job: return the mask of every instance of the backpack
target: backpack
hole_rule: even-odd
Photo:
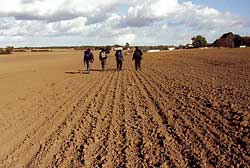
[[[107,56],[105,52],[103,52],[105,51],[101,52],[101,58],[106,58]]]
[[[121,61],[123,56],[122,53],[123,52],[119,50],[119,52],[118,50],[116,55],[117,57],[118,62],[119,61]]]
[[[91,56],[92,56],[91,52],[88,52],[88,50],[85,54],[86,59],[88,60],[92,59]]]
[[[142,57],[140,50],[136,50],[135,53],[135,58],[141,59]]]

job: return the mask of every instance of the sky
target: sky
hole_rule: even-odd
[[[70,46],[93,45],[109,45],[118,44],[123,45],[127,42],[131,45],[183,45],[191,42],[191,37],[199,35],[205,36],[208,42],[212,42],[218,38],[224,33],[231,32],[245,36],[250,36],[250,6],[247,0],[155,0],[128,0],[124,1],[118,0],[38,0],[1,0],[0,13],[0,47],[11,46],[19,47],[32,46]]]

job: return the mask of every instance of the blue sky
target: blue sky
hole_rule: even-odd
[[[225,12],[229,11],[230,12],[236,15],[250,17],[250,9],[249,0],[191,0],[194,4],[198,4],[207,6],[213,8],[214,8],[220,11]],[[187,0],[180,0],[180,2],[184,2]]]
[[[209,42],[212,42],[224,33],[233,32],[245,36],[250,34],[250,8],[246,0],[184,0],[129,0],[125,1],[115,0],[87,0],[28,0],[3,0],[0,9],[0,48],[9,45],[20,47],[25,46],[87,45],[112,45],[117,43],[122,45],[128,42],[132,45],[177,45],[190,43],[193,36],[202,35],[206,37]]]

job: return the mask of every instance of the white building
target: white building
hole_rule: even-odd
[[[152,53],[159,52],[161,51],[158,49],[154,49],[156,50],[147,50],[148,53]]]

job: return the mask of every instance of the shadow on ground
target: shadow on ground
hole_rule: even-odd
[[[67,71],[64,73],[69,74],[87,74],[89,73],[85,70],[78,70],[76,71]],[[114,72],[118,70],[116,69],[107,69],[103,71],[100,69],[91,69],[91,71],[98,72],[105,72],[110,71]]]

